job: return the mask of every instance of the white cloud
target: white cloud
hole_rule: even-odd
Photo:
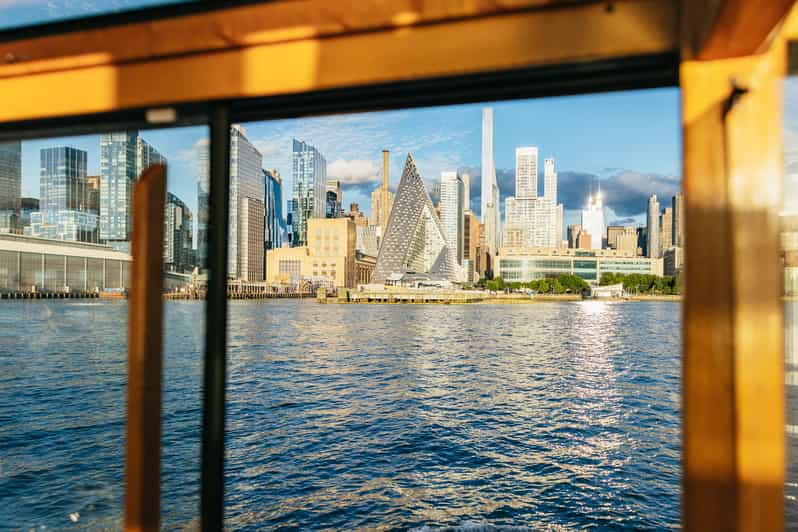
[[[279,155],[282,155],[283,149],[285,143],[269,138],[264,139],[259,139],[254,141],[253,143],[256,148],[262,155],[264,159],[268,159],[273,158]]]
[[[350,160],[338,159],[327,165],[327,173],[328,179],[333,179],[341,181],[345,185],[357,185],[379,181],[379,175],[380,169],[376,163],[372,160],[354,159]]]

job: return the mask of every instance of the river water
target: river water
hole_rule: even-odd
[[[230,302],[226,491],[226,526],[238,530],[274,528],[432,528],[444,526],[519,525],[567,529],[587,527],[645,529],[678,527],[680,512],[680,304],[667,302],[637,303],[572,302],[519,305],[319,305],[312,301]],[[0,528],[119,528],[122,522],[126,353],[126,302],[64,301],[3,302],[0,315]],[[166,315],[162,495],[163,524],[166,529],[195,528],[198,514],[201,363],[204,305],[196,302],[168,302]]]

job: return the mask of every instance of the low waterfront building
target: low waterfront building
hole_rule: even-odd
[[[312,218],[308,220],[307,231],[308,245],[291,248],[287,247],[267,250],[267,282],[274,284],[293,284],[303,280],[327,280],[331,287],[340,287],[355,288],[357,280],[356,263],[356,234],[354,222],[348,217],[342,218]]]
[[[644,274],[663,275],[663,263],[661,258],[638,257],[632,252],[615,250],[544,248],[502,248],[497,259],[497,275],[509,282],[523,282],[566,274],[576,275],[590,282],[598,282],[603,273]]]
[[[592,286],[590,292],[590,296],[594,298],[604,299],[605,298],[619,298],[625,296],[626,292],[622,283],[617,283],[617,284],[598,286]]]
[[[0,234],[0,292],[54,292],[69,293],[127,289],[129,285],[130,255],[116,251],[109,246],[79,242],[59,241],[34,237],[9,234]]]

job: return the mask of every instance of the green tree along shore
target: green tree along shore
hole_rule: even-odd
[[[556,294],[571,293],[579,294],[589,289],[589,285],[581,278],[575,275],[569,274],[558,275],[560,276],[525,282],[506,282],[500,277],[490,280],[480,280],[479,285],[491,291],[498,291],[528,289],[540,293],[552,293]]]
[[[599,285],[609,285],[622,283],[626,292],[633,294],[661,294],[668,295],[681,293],[681,282],[680,275],[662,277],[650,274],[630,274],[602,273],[600,280]]]
[[[550,293],[557,294],[570,293],[579,294],[589,289],[589,284],[583,279],[573,274],[564,274],[559,276],[526,282],[507,282],[500,277],[490,280],[481,279],[477,286],[493,291],[511,291],[527,289],[540,293]],[[629,274],[603,273],[598,284],[603,286],[622,283],[626,291],[631,294],[657,294],[668,295],[681,293],[680,275],[662,277],[649,274]]]

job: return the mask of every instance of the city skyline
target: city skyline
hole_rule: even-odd
[[[494,154],[502,211],[505,197],[515,195],[515,149],[520,146],[538,146],[541,159],[555,157],[558,167],[560,200],[565,205],[564,226],[577,222],[590,190],[600,179],[605,195],[608,222],[645,224],[645,202],[651,193],[670,198],[680,187],[679,162],[678,91],[668,89],[493,103],[494,113]],[[477,104],[383,112],[367,113],[244,124],[253,145],[263,154],[263,167],[278,169],[288,191],[293,186],[291,167],[292,137],[316,146],[328,161],[327,177],[342,182],[345,208],[354,201],[367,213],[371,213],[371,192],[381,184],[381,149],[390,149],[390,186],[395,191],[407,152],[412,151],[429,188],[441,171],[463,171],[471,175],[470,201],[472,210],[480,217],[482,104]],[[166,156],[170,163],[168,188],[197,213],[196,183],[197,177],[196,144],[207,137],[207,127],[198,127],[140,131],[142,137]],[[38,149],[59,143],[88,151],[90,176],[99,173],[99,136],[84,136],[23,142],[22,197],[38,197]],[[289,195],[284,194],[282,209],[285,214]],[[621,112],[628,107],[641,109],[639,113]]]

